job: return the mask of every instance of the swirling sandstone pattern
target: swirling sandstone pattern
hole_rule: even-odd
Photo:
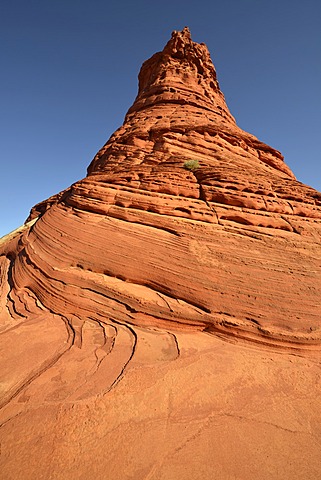
[[[192,42],[188,29],[173,33],[166,47],[143,64],[139,77],[139,93],[124,122],[90,163],[87,177],[33,208],[27,224],[0,241],[1,398],[4,478],[105,479],[203,479],[258,478],[262,479],[317,478],[320,471],[320,385],[321,331],[320,300],[321,276],[321,194],[296,180],[280,153],[239,128],[228,109],[206,46]],[[197,160],[198,168],[186,169],[186,161]]]

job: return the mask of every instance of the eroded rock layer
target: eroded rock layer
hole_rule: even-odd
[[[106,472],[114,478],[178,479],[213,478],[214,468],[218,479],[243,478],[314,478],[319,468],[320,407],[321,318],[320,314],[321,194],[296,180],[280,153],[239,128],[225,103],[207,47],[193,42],[187,29],[174,33],[162,52],[157,53],[143,64],[139,77],[139,93],[121,128],[116,131],[90,164],[87,177],[33,208],[25,226],[0,241],[1,294],[0,307],[2,353],[2,423],[5,478],[94,478],[105,478]],[[275,438],[280,446],[270,450]],[[47,436],[48,445],[39,440]]]

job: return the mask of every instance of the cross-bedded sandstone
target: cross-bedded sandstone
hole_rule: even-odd
[[[241,471],[244,478],[292,478],[298,470],[298,453],[292,446],[292,437],[309,456],[309,468],[304,470],[304,479],[313,479],[320,464],[318,447],[320,413],[318,394],[321,341],[320,293],[321,283],[321,194],[296,180],[280,153],[238,127],[222,95],[207,47],[193,42],[187,27],[181,32],[174,31],[166,47],[143,64],[139,77],[139,93],[124,122],[92,160],[86,178],[34,207],[25,226],[0,241],[0,322],[4,366],[0,368],[3,377],[2,414],[6,446],[16,454],[22,448],[11,439],[9,431],[25,433],[30,450],[28,461],[12,462],[7,454],[5,468],[9,478],[33,478],[39,451],[44,457],[39,478],[76,478],[79,467],[84,477],[105,478],[106,471],[115,478],[194,479],[200,470],[203,478],[212,478],[213,468],[220,472],[218,478],[227,480]],[[33,429],[41,412],[45,413],[50,446],[63,430],[68,438],[55,452],[59,461],[48,470],[46,446],[31,447],[40,434]],[[240,456],[232,449],[235,471],[223,453],[239,431],[257,446],[263,466],[258,474],[255,460],[240,461],[247,451],[243,445]],[[279,470],[280,451],[261,459],[274,436],[292,461]],[[221,460],[213,458],[209,445],[216,434],[222,439]],[[135,445],[133,423],[137,422],[137,435],[146,440],[137,444],[146,454],[143,461]],[[87,464],[103,449],[105,453],[90,470]],[[292,410],[287,418],[282,392],[287,395]],[[194,465],[189,446],[202,460]],[[149,452],[149,445],[157,445],[160,435],[160,451]],[[115,444],[115,438],[123,439],[126,451]],[[199,166],[194,169],[185,168],[192,159]],[[77,415],[84,422],[82,430],[77,427]],[[85,451],[73,445],[73,441],[86,445]],[[181,439],[181,423],[188,431]],[[98,436],[90,442],[86,440],[95,431]],[[85,460],[74,464],[80,453]],[[189,460],[189,473],[182,468]],[[157,434],[149,433],[149,423]],[[216,427],[224,420],[225,429]],[[258,431],[266,440],[256,437]]]

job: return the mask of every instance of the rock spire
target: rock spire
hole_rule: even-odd
[[[139,89],[137,97],[127,114],[123,125],[110,139],[88,168],[89,174],[109,168],[116,160],[113,153],[118,150],[120,157],[131,155],[136,143],[139,151],[136,155],[141,155],[142,150],[171,153],[174,136],[179,137],[178,141],[181,145],[180,155],[183,161],[184,144],[189,143],[192,133],[200,136],[201,142],[206,134],[213,145],[217,142],[214,138],[216,134],[224,135],[227,141],[233,144],[240,144],[245,151],[253,153],[257,158],[258,169],[262,163],[268,165],[292,178],[295,176],[285,163],[281,153],[261,142],[255,137],[240,129],[229,111],[217,80],[216,72],[206,45],[193,42],[188,27],[181,32],[174,31],[171,38],[162,51],[157,53],[144,63],[139,74]],[[141,142],[145,140],[145,145],[143,150]],[[194,154],[201,154],[201,147],[199,151]]]
[[[191,105],[225,118],[235,123],[228,109],[218,83],[215,69],[208,50],[205,44],[198,44],[192,41],[189,30],[186,26],[182,32],[174,31],[170,40],[161,52],[157,53],[144,63],[139,74],[139,91],[135,103],[129,112],[137,111],[152,105],[161,104]]]
[[[321,272],[321,193],[297,181],[279,152],[238,127],[227,107],[206,45],[193,42],[187,28],[174,33],[165,48],[144,63],[139,75],[139,92],[121,127],[111,137],[90,163],[87,176],[62,192],[33,207],[27,224],[0,241],[0,382],[1,473],[7,479],[65,478],[190,480],[220,478],[270,479],[317,478],[321,468],[320,452]]]

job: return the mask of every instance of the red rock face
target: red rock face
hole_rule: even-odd
[[[2,354],[2,411],[5,478],[118,478],[179,479],[214,478],[315,479],[320,471],[320,370],[321,318],[320,314],[321,194],[297,181],[279,152],[239,128],[228,110],[206,45],[193,43],[187,29],[174,33],[164,49],[143,64],[139,77],[139,93],[124,122],[90,163],[87,177],[61,193],[34,207],[25,227],[0,241],[1,288],[0,307]]]

